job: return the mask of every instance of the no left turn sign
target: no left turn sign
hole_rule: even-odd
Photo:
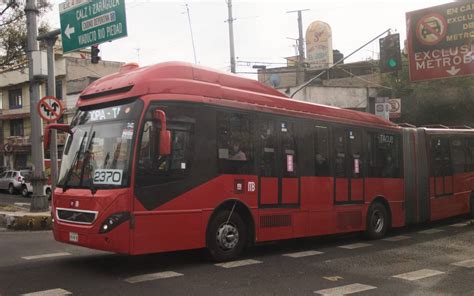
[[[49,122],[53,122],[58,120],[62,115],[64,111],[64,109],[61,102],[56,97],[52,96],[47,96],[42,98],[39,102],[37,107],[39,115],[45,120]]]

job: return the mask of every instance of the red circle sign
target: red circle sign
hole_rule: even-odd
[[[63,105],[62,104],[60,100],[53,96],[46,96],[41,99],[38,104],[37,107],[39,115],[46,121],[51,122],[57,121],[62,115],[64,111]]]
[[[416,35],[419,42],[425,45],[434,45],[440,43],[445,38],[447,30],[447,23],[444,17],[437,13],[431,13],[422,17],[418,22],[416,26]]]

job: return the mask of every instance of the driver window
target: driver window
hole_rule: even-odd
[[[171,182],[180,179],[186,178],[190,173],[192,165],[193,138],[194,130],[194,119],[187,116],[173,116],[172,112],[167,112],[168,123],[167,127],[171,134],[171,154],[167,156],[161,156],[159,153],[159,138],[160,124],[150,119],[144,123],[140,147],[138,155],[139,155],[137,170],[137,186],[146,186]]]

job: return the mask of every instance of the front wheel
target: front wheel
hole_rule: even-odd
[[[219,262],[233,260],[239,256],[246,245],[247,241],[247,231],[245,224],[241,218],[236,212],[222,211],[215,216],[210,223],[207,235],[207,248],[212,259]]]
[[[48,199],[49,200],[51,200],[51,196],[52,192],[50,188],[47,188],[45,192]]]
[[[388,213],[386,208],[383,204],[376,202],[370,206],[367,215],[366,236],[370,239],[379,239],[384,237],[388,229],[389,225],[389,218]]]

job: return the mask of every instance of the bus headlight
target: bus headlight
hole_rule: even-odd
[[[117,213],[110,215],[112,216],[107,217],[103,223],[100,228],[99,233],[106,233],[110,231],[116,227],[117,226],[130,219],[130,213],[128,212],[119,212],[121,213]]]

